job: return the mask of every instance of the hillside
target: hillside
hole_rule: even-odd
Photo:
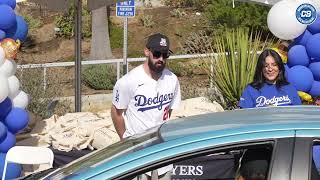
[[[201,29],[201,16],[197,15],[192,9],[183,9],[185,16],[180,18],[172,16],[173,8],[161,6],[152,8],[138,7],[136,13],[136,17],[128,19],[128,34],[129,38],[128,47],[128,53],[130,58],[132,54],[135,57],[143,57],[143,50],[147,36],[156,32],[160,32],[167,35],[171,41],[171,49],[176,53],[180,53],[185,40],[189,37],[191,32]],[[18,55],[17,59],[18,64],[38,64],[56,62],[74,61],[74,38],[68,39],[55,36],[55,27],[54,20],[59,13],[40,8],[39,6],[25,3],[20,5],[16,8],[17,12],[24,15],[27,14],[36,20],[41,22],[41,26],[37,28],[30,28],[27,41],[23,45]],[[73,95],[74,91],[73,81],[74,77],[74,68],[51,68],[47,70],[47,75],[55,78],[60,79],[61,89],[66,96]],[[192,73],[187,76],[183,72],[180,78],[183,89],[189,89],[183,92],[189,91],[194,92],[197,87],[203,87],[207,86],[207,76],[202,74],[201,70],[194,69],[196,73]],[[82,41],[82,56],[84,60],[88,59],[90,52],[90,38],[84,38]],[[111,25],[123,28],[123,19],[115,16],[115,7],[111,7]],[[110,90],[104,90],[96,91],[84,85],[82,86],[83,94],[110,92]],[[143,26],[141,20],[148,16],[152,18],[153,25],[150,27]],[[122,48],[113,48],[112,51],[114,58],[121,58],[123,52]],[[180,63],[181,68],[188,68],[185,63]],[[190,84],[193,80],[195,88],[191,88]],[[188,71],[185,69],[181,69],[181,71]],[[201,75],[196,75],[200,73]]]

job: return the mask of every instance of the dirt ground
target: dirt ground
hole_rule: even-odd
[[[145,8],[137,9],[136,17],[129,19],[128,29],[128,33],[131,43],[128,44],[128,52],[137,52],[142,54],[147,35],[157,32],[165,33],[170,39],[171,43],[171,48],[174,52],[179,53],[185,40],[189,35],[190,32],[200,29],[201,19],[191,10],[184,10],[188,14],[183,18],[171,17],[170,12],[174,9],[169,7],[160,7],[158,8]],[[17,59],[18,64],[37,64],[57,62],[73,61],[74,57],[74,39],[56,38],[54,28],[55,28],[54,19],[57,15],[57,12],[52,12],[47,10],[39,9],[39,7],[22,5],[16,9],[22,13],[29,13],[35,18],[41,18],[43,24],[40,28],[34,29],[29,29],[28,39],[23,45],[18,55]],[[62,83],[62,88],[65,96],[69,96],[74,95],[74,86],[73,82],[74,72],[74,68],[70,67],[63,70],[55,68],[48,71],[47,74],[53,73],[57,73],[61,75],[65,78]],[[208,86],[208,77],[200,73],[200,75],[187,76],[179,77],[181,83],[182,89],[192,89],[190,90]],[[90,39],[82,39],[82,55],[83,59],[88,59],[90,52]],[[151,15],[155,24],[151,27],[144,27],[141,22],[141,18],[147,15]],[[82,89],[82,94],[110,93],[110,90],[105,90],[99,91],[93,90],[83,84]],[[115,8],[111,8],[111,19],[112,23],[122,27],[123,23],[122,19],[115,16]],[[113,56],[116,58],[122,58],[122,48],[118,48],[116,49],[112,49]]]

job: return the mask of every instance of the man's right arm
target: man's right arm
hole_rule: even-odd
[[[122,115],[122,114],[124,111],[124,109],[118,109],[113,105],[112,104],[111,111],[111,116],[113,123],[118,135],[119,135],[121,141],[123,139],[123,135],[125,131],[125,124],[124,119]]]

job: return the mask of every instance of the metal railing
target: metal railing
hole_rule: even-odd
[[[47,68],[60,67],[66,67],[75,66],[75,62],[58,62],[54,63],[35,64],[31,64],[17,65],[17,69],[22,69],[39,68],[43,68],[43,88],[46,89],[47,85]],[[123,59],[108,59],[106,60],[86,60],[81,62],[83,66],[89,65],[110,64],[116,63],[117,75],[117,79],[121,78],[120,77],[120,66],[122,62],[123,64]],[[169,60],[188,59],[198,59],[200,58],[213,56],[217,57],[217,53],[211,53],[209,54],[203,54],[183,55],[179,55],[171,56],[170,55]],[[142,58],[128,58],[127,61],[130,62],[140,62],[145,60],[146,58],[144,57],[140,57]],[[211,65],[211,71],[213,70],[212,63]]]

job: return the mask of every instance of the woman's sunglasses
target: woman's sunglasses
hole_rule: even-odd
[[[171,54],[170,51],[169,51],[165,53],[158,51],[151,51],[153,55],[153,57],[158,58],[160,58],[162,55],[163,59],[165,59],[169,58],[170,54]]]

